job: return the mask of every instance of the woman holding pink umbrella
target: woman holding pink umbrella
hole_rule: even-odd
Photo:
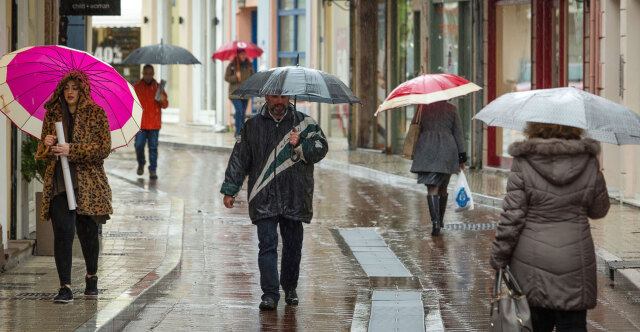
[[[73,70],[64,76],[59,82],[54,92],[44,106],[46,110],[36,157],[49,162],[44,178],[42,220],[51,219],[54,232],[54,254],[61,287],[53,302],[66,303],[73,301],[71,282],[72,249],[75,232],[77,231],[86,265],[85,286],[84,294],[91,297],[98,296],[97,280],[98,258],[99,250],[98,225],[106,222],[113,211],[111,204],[111,191],[103,165],[103,160],[109,156],[111,148],[111,136],[108,118],[103,108],[95,104],[91,96],[90,82],[86,74],[79,70]],[[77,204],[75,211],[69,209],[60,156],[67,156]],[[55,127],[55,122],[62,122],[66,144],[59,143]]]

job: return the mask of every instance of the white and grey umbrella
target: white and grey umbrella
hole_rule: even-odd
[[[640,144],[640,115],[621,105],[599,96],[571,87],[544,89],[509,93],[501,96],[490,103],[473,118],[482,121],[488,125],[509,128],[523,131],[528,122],[550,123],[576,127],[584,129],[591,138],[602,142],[620,145],[627,144]]]

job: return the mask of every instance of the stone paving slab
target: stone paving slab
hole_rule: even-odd
[[[422,291],[384,291],[374,290],[372,297],[371,312],[368,330],[369,332],[380,331],[405,331],[410,332],[414,331],[419,332],[425,331],[425,324],[424,305],[422,301]]]
[[[175,213],[181,202],[172,201],[171,197],[165,194],[147,191],[110,174],[109,179],[114,194],[113,199],[114,214],[104,227],[100,243],[100,253],[98,274],[100,294],[97,299],[85,298],[83,294],[85,269],[79,242],[75,239],[73,251],[72,286],[74,293],[74,302],[67,304],[54,304],[51,298],[57,294],[59,282],[53,256],[34,256],[26,262],[0,276],[0,331],[44,331],[95,330],[107,325],[125,308],[151,285],[150,279],[160,279],[170,267],[163,269],[173,257],[175,249],[166,245],[169,237],[181,237],[181,223],[176,222]]]
[[[377,233],[375,228],[339,228],[339,233],[343,238],[348,247],[353,251],[354,255],[367,275],[370,277],[411,277],[411,274],[397,257],[388,247],[385,241]],[[382,248],[387,249],[375,252],[363,251],[357,250],[364,248]]]

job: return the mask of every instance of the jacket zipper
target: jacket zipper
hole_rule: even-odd
[[[278,132],[279,123],[276,122],[275,128],[276,145],[274,149],[274,187],[275,189],[278,214],[280,215],[282,214],[278,187],[277,180],[277,156],[278,140],[277,142],[278,134],[277,136]]]

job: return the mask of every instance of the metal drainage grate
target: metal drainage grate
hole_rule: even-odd
[[[449,230],[477,231],[492,230],[497,229],[498,223],[492,222],[488,223],[446,223],[443,228]]]
[[[110,253],[106,252],[108,253],[101,253],[100,256],[127,256],[127,253]]]
[[[59,293],[21,293],[17,295],[15,296],[17,297],[53,297],[57,295]],[[76,295],[85,293],[84,292],[84,290],[78,289],[72,291],[72,294]],[[103,294],[107,289],[98,289],[99,294]]]
[[[36,272],[8,272],[4,274],[6,275],[10,275],[29,276],[42,276],[47,274],[48,273]]]
[[[102,237],[109,237],[128,238],[134,238],[139,237],[143,234],[142,232],[130,231],[108,231],[110,232],[105,232]]]
[[[621,260],[623,261],[607,261],[606,263],[608,267],[609,271],[609,275],[611,280],[614,280],[615,271],[619,269],[636,269],[640,268],[640,260],[631,261],[627,261]]]
[[[135,219],[139,220],[156,221],[163,220],[164,218],[156,216],[136,215],[138,216],[135,216]]]

